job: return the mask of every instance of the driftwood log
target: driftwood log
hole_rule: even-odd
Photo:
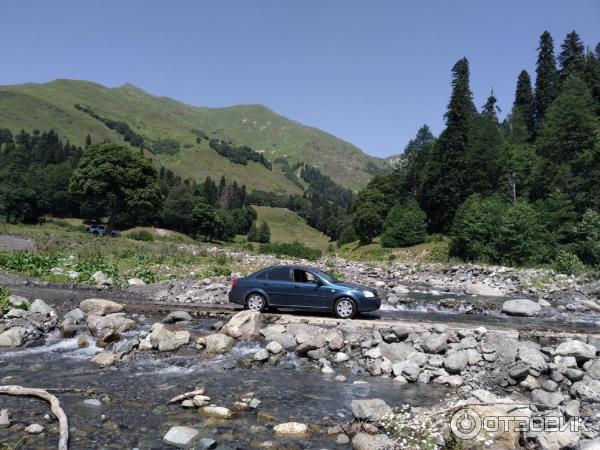
[[[68,450],[68,443],[69,435],[68,420],[66,415],[61,407],[58,398],[43,389],[29,388],[13,385],[2,385],[0,388],[0,394],[19,396],[31,396],[40,398],[46,401],[50,404],[52,412],[59,422],[59,437],[58,450]]]

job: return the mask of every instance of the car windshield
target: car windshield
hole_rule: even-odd
[[[331,283],[337,283],[340,281],[339,280],[325,272],[318,270],[314,269],[316,270],[313,270],[314,273],[324,280]]]

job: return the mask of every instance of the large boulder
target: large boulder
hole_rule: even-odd
[[[378,434],[374,435],[360,432],[353,437],[352,442],[353,449],[358,450],[393,450],[395,446],[394,442],[390,438],[384,434]]]
[[[393,363],[400,362],[406,360],[411,354],[417,351],[410,345],[403,342],[388,344],[382,341],[378,346],[381,352],[382,357],[386,358]]]
[[[151,331],[149,335],[149,339],[152,346],[160,351],[173,351],[188,343],[190,339],[190,335],[189,331],[182,330],[178,331],[170,331],[163,323],[154,323],[152,326]]]
[[[466,293],[472,295],[491,297],[497,297],[506,295],[505,291],[499,288],[493,287],[483,283],[477,282],[479,283],[474,283],[468,284],[465,288]]]
[[[351,405],[351,409],[353,414],[356,419],[374,422],[379,422],[387,414],[391,413],[392,410],[383,399],[360,399],[352,400]]]
[[[219,333],[207,336],[206,337],[206,352],[214,354],[221,354],[227,352],[235,343],[234,339],[226,335]]]
[[[275,435],[300,436],[307,435],[309,430],[308,426],[302,423],[294,422],[287,422],[289,423],[284,423],[274,426],[273,431]]]
[[[426,338],[422,345],[423,350],[428,353],[436,354],[441,353],[446,350],[448,346],[447,342],[448,338],[447,334],[443,333],[439,334],[433,333]]]
[[[468,365],[469,359],[469,355],[468,351],[464,350],[460,350],[450,354],[445,357],[444,362],[444,367],[448,373],[453,374],[457,374],[461,372]]]
[[[96,337],[102,339],[111,334],[118,335],[135,327],[135,321],[128,319],[121,313],[113,313],[105,316],[97,315],[89,315],[86,320],[86,325],[91,334]]]
[[[592,403],[600,403],[600,381],[587,378],[585,378],[581,381],[575,382],[571,387],[570,391],[572,395],[576,396],[581,400],[586,401]]]
[[[575,357],[576,360],[580,362],[595,358],[597,349],[593,345],[587,344],[581,341],[577,340],[571,340],[562,343],[557,347],[555,353],[561,356],[570,356]]]
[[[95,355],[91,360],[92,364],[93,364],[101,368],[107,367],[113,365],[117,360],[117,355],[111,352],[104,351]]]
[[[181,310],[177,310],[170,313],[163,319],[163,323],[174,323],[182,321],[190,321],[192,320],[192,316],[186,311]]]
[[[93,298],[91,299],[87,299],[82,301],[79,306],[86,314],[101,316],[107,315],[108,314],[121,312],[125,307],[121,304],[110,300]]]
[[[525,346],[520,346],[517,355],[517,359],[528,363],[530,367],[537,371],[541,373],[545,372],[549,368],[544,354],[540,351],[533,347]]]
[[[13,327],[1,333],[0,334],[0,347],[17,347],[23,345],[25,342],[25,338],[26,332],[25,328],[17,326],[18,327]]]
[[[245,310],[234,315],[227,324],[224,325],[220,332],[235,339],[249,340],[259,336],[262,325],[262,316],[259,311]]]
[[[540,313],[541,308],[539,304],[530,300],[526,299],[516,299],[504,302],[502,306],[502,312],[509,315],[516,316],[535,316]]]

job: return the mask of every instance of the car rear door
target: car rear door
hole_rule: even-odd
[[[293,286],[291,276],[291,271],[290,267],[275,267],[268,272],[266,280],[262,282],[264,290],[269,297],[268,301],[271,306],[279,306],[283,307],[290,306],[294,306],[288,293],[293,289]]]

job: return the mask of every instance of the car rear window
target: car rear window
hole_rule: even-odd
[[[281,267],[283,268],[275,268],[270,271],[268,276],[269,280],[273,280],[288,281],[290,280],[290,269],[285,267]]]

